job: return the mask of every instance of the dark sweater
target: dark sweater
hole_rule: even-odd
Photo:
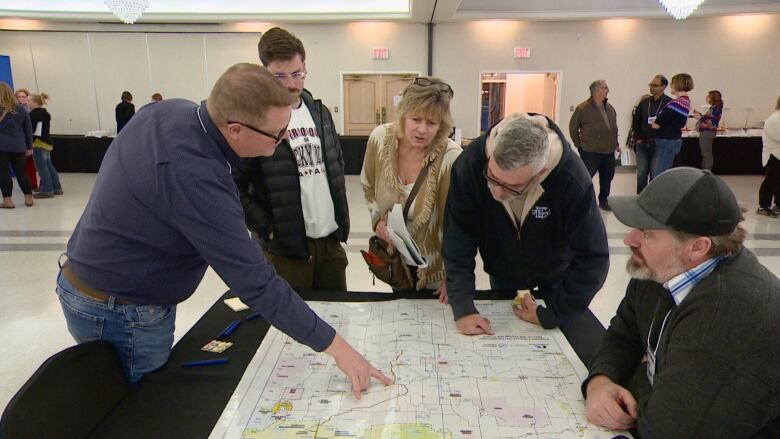
[[[475,259],[478,250],[488,274],[527,288],[540,287],[539,297],[545,299],[547,307],[539,307],[536,313],[543,327],[550,328],[564,324],[584,311],[605,280],[609,265],[608,245],[604,225],[596,203],[592,182],[581,160],[572,150],[557,126],[548,120],[550,126],[562,140],[563,150],[560,162],[540,184],[545,190],[518,232],[503,205],[492,197],[483,173],[486,165],[485,140],[489,131],[471,143],[454,164],[444,222],[443,255],[447,279],[447,290],[455,319],[478,312],[475,306]]]
[[[319,351],[325,349],[333,340],[336,331],[318,317],[274,270],[247,232],[237,189],[229,171],[238,161],[238,157],[209,117],[205,101],[200,105],[182,99],[171,99],[144,107],[110,145],[103,161],[91,197],[67,245],[67,256],[77,277],[91,287],[136,304],[172,305],[187,299],[198,286],[208,266],[212,267],[234,293],[272,324],[295,339]]]
[[[122,101],[116,106],[115,111],[115,116],[117,124],[117,134],[119,133],[135,114],[135,108],[133,104],[126,101]]]
[[[14,112],[7,112],[0,122],[0,152],[23,153],[28,149],[32,149],[32,131],[30,119],[27,112],[23,106],[16,105]]]
[[[682,96],[669,102],[660,112],[655,123],[661,126],[656,131],[656,138],[661,139],[673,140],[681,138],[681,131],[686,125],[691,106],[690,99],[686,96]]]
[[[51,117],[47,110],[43,107],[39,107],[30,111],[30,118],[33,129],[33,131],[36,131],[36,127],[38,123],[42,124],[41,127],[41,136],[33,136],[39,139],[48,144],[51,144],[50,137],[50,127]]]
[[[661,111],[672,99],[667,94],[662,94],[656,101],[651,95],[640,101],[633,115],[632,126],[635,140],[654,140],[656,136],[656,132],[648,122],[648,117],[657,117]]]
[[[275,254],[295,259],[306,259],[310,256],[306,240],[306,233],[301,200],[300,180],[297,163],[288,141],[284,140],[277,147],[273,156],[243,159],[233,172],[245,213],[247,227],[253,231],[263,248]],[[301,96],[304,104],[308,108],[320,136],[328,182],[338,229],[331,235],[341,242],[346,242],[349,234],[350,220],[345,185],[343,155],[333,121],[330,113],[320,100],[315,100],[305,89]]]
[[[653,317],[662,319],[664,312],[656,313],[656,306],[668,309],[672,300],[670,293],[656,282],[631,280],[624,298],[589,368],[589,378],[602,373],[631,392],[638,403],[637,431],[642,438],[776,438],[780,437],[780,321],[780,282],[748,249],[743,249],[737,256],[723,260],[711,274],[700,281],[680,304],[671,311],[658,344],[656,370],[652,388],[645,375],[645,366],[641,361],[647,347],[648,334]],[[583,393],[587,385],[587,379],[583,385]]]

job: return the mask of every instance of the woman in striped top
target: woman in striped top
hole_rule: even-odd
[[[708,92],[706,100],[710,106],[706,114],[702,114],[694,109],[695,117],[699,118],[697,125],[697,129],[699,133],[699,144],[703,161],[702,164],[702,169],[712,170],[714,161],[713,158],[712,146],[722,114],[723,106],[722,96],[720,92],[716,90],[712,90]]]
[[[694,87],[693,78],[684,72],[671,77],[671,94],[676,97],[666,105],[651,125],[656,131],[656,148],[654,152],[653,168],[650,174],[656,177],[666,170],[671,168],[675,157],[680,150],[682,145],[681,133],[687,122],[691,106],[688,94]]]

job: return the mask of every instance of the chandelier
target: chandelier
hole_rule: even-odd
[[[126,24],[131,24],[140,18],[145,9],[149,8],[149,4],[148,0],[104,0],[105,5],[110,9],[113,14]]]
[[[705,0],[659,0],[668,13],[677,20],[683,20],[692,14]]]

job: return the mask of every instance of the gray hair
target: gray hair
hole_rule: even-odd
[[[535,173],[542,169],[547,161],[549,150],[548,136],[544,129],[534,121],[524,118],[510,119],[495,139],[495,147],[493,153],[493,157],[499,168],[505,171],[512,171],[524,166],[533,165]]]
[[[600,79],[592,82],[589,87],[590,92],[591,96],[594,94],[597,89],[601,86],[605,86],[606,84],[606,80]]]
[[[708,254],[709,257],[728,256],[736,255],[743,248],[747,233],[746,229],[739,223],[734,230],[729,234],[713,236],[706,236],[711,242],[711,247]],[[675,230],[671,230],[673,236],[678,243],[682,243],[689,240],[697,238],[699,236]]]

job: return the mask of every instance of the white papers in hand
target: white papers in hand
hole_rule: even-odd
[[[40,137],[42,134],[42,122],[37,122],[36,125],[33,135],[36,136]]]
[[[395,247],[400,253],[407,264],[421,268],[427,267],[428,263],[426,259],[422,256],[418,246],[411,237],[406,227],[406,223],[403,217],[403,209],[400,203],[396,203],[393,207],[388,216],[387,223],[388,228]]]

